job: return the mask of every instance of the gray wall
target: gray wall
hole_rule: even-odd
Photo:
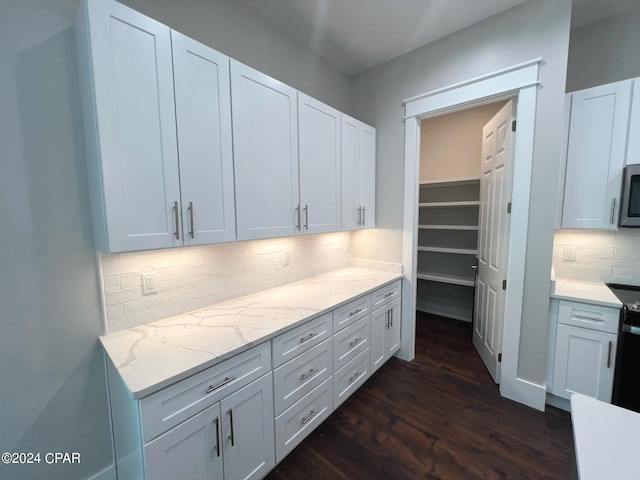
[[[78,0],[0,0],[0,167],[0,327],[0,383],[2,387],[0,421],[0,452],[80,452],[81,465],[62,465],[0,466],[0,479],[27,479],[70,480],[88,478],[112,464],[111,439],[103,358],[97,340],[102,328],[90,217],[73,24]],[[340,109],[350,110],[349,80],[325,62],[287,40],[284,35],[231,0],[190,2],[146,1],[148,13],[173,26]]]
[[[557,190],[563,120],[563,104],[569,32],[570,0],[538,0],[526,2],[487,20],[389,62],[355,77],[352,84],[354,116],[377,127],[377,224],[382,230],[354,235],[353,256],[400,262],[403,201],[403,176],[404,150],[403,99],[539,57],[544,58],[540,73],[541,86],[538,98],[529,220],[528,251],[526,261],[525,286],[518,375],[539,385],[545,380],[549,289],[554,219],[556,196],[548,194]]]
[[[566,87],[566,91],[570,92],[595,86],[640,76],[640,5],[634,11],[583,27],[571,31],[569,49],[569,56]]]

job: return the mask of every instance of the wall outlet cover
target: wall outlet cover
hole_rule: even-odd
[[[563,257],[564,261],[574,261],[576,260],[577,252],[577,247],[575,246],[565,246],[564,248],[564,252]]]
[[[156,271],[148,272],[142,274],[142,291],[143,295],[152,295],[157,293],[157,282]]]

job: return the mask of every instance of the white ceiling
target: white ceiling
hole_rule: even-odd
[[[245,4],[276,25],[287,34],[321,56],[348,75],[354,75],[471,25],[521,3],[526,0],[405,0],[399,1],[381,0],[240,0]],[[637,8],[640,0],[573,0],[572,27],[584,26],[599,20]]]

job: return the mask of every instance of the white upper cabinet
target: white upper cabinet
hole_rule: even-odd
[[[342,114],[341,141],[342,165],[342,230],[353,230],[359,228],[375,228],[375,129],[349,116]]]
[[[180,198],[170,29],[163,25],[121,4],[107,0],[85,2],[79,18],[78,41],[83,91],[94,232],[97,248],[106,252],[114,252],[169,247],[180,244],[179,202]]]
[[[298,91],[299,174],[300,186],[301,229],[302,233],[321,233],[341,230],[341,191],[340,112]]]
[[[233,164],[229,67],[229,58],[173,30],[172,39],[181,195],[184,245],[192,245],[235,241],[235,213],[233,183]]]
[[[236,208],[236,216],[238,240],[245,240],[295,235],[301,216],[298,203],[299,198],[298,177],[297,92],[292,88],[232,59],[231,71]]]
[[[631,105],[629,128],[629,135],[627,153],[626,164],[636,164],[640,163],[640,78],[633,79],[632,107]]]
[[[562,223],[562,228],[616,229],[620,200],[621,178],[626,155],[632,80],[610,84],[575,92],[570,97],[571,102],[568,135]]]
[[[229,58],[129,8],[111,0],[88,0],[80,20],[79,45],[83,80],[94,228],[97,248],[109,253],[231,241],[235,239],[235,222],[229,69]]]

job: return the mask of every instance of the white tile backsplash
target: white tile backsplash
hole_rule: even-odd
[[[597,281],[638,284],[640,280],[640,230],[632,229],[621,229],[616,232],[587,230],[557,230],[554,237],[553,260],[553,266],[557,277],[562,278],[589,281]],[[576,261],[563,261],[564,246],[577,246]]]
[[[351,232],[335,233],[212,245],[106,255],[101,254],[104,281],[107,322],[110,333],[211,305],[223,301],[281,285],[348,266],[351,261]],[[142,296],[141,274],[149,271],[156,271],[158,294]],[[284,251],[290,252],[290,265],[283,266]],[[378,268],[390,268],[381,263]]]

